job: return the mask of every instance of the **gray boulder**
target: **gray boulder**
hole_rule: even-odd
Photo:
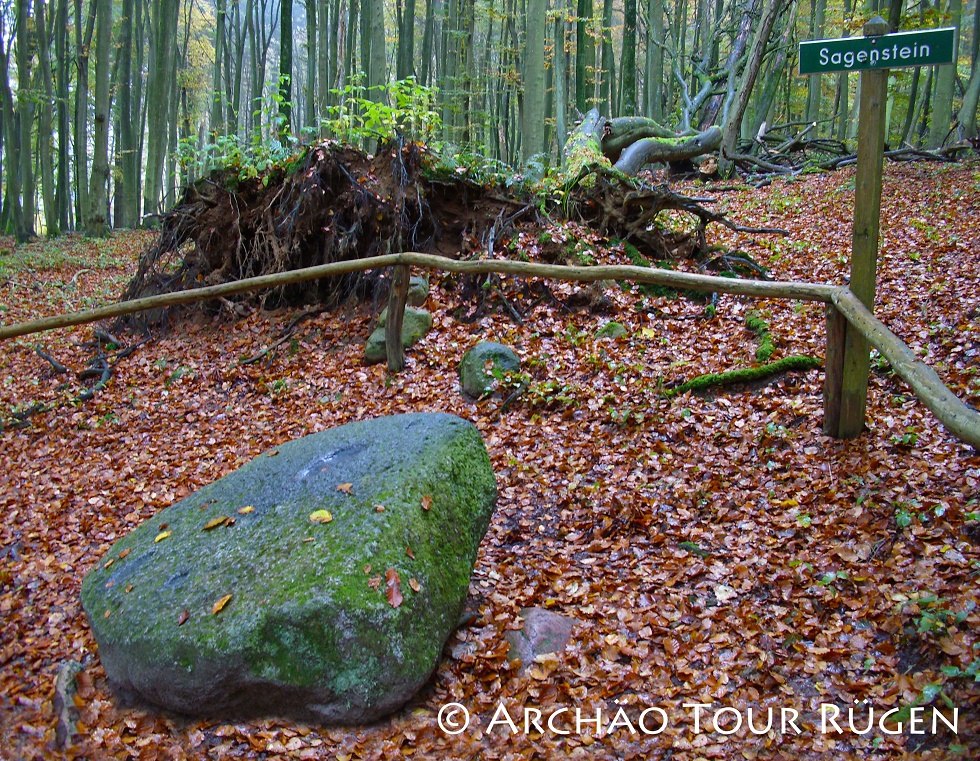
[[[492,373],[494,369],[504,372],[517,372],[520,368],[520,360],[514,351],[505,345],[494,342],[481,342],[467,351],[462,358],[459,370],[461,388],[466,395],[472,398],[479,398],[491,392],[496,388],[497,380]]]
[[[401,707],[428,680],[463,607],[476,554],[495,505],[496,483],[482,439],[473,424],[449,414],[426,413],[394,416],[350,424],[283,444],[154,516],[116,544],[82,582],[82,599],[109,681],[123,694],[179,713],[199,716],[242,717],[271,714],[331,723],[369,722]]]
[[[433,322],[431,314],[424,310],[407,307],[404,315],[402,329],[402,346],[408,348],[418,342],[431,329]],[[368,339],[365,349],[365,359],[370,365],[386,360],[385,329],[387,314],[387,308],[384,309],[379,317],[378,325]]]

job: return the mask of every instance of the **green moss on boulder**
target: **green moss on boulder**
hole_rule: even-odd
[[[497,385],[497,378],[493,375],[494,370],[502,372],[517,372],[520,368],[520,360],[514,351],[506,345],[494,342],[481,342],[467,351],[464,355],[459,368],[460,382],[462,390],[468,397],[476,399],[493,392]]]
[[[428,297],[430,288],[428,279],[422,276],[412,276],[410,279],[407,297],[407,305],[419,307],[424,305]]]
[[[83,581],[82,600],[109,680],[120,692],[179,713],[202,716],[286,715],[303,720],[345,723],[371,721],[399,708],[427,681],[458,618],[467,594],[470,574],[495,504],[496,484],[482,439],[473,424],[451,415],[428,413],[395,416],[351,424],[283,444],[155,516],[115,544]],[[396,583],[403,600],[394,608],[387,596],[387,585]],[[315,511],[329,511],[329,523],[310,520]],[[228,594],[232,596],[216,614],[214,605]],[[207,529],[224,515],[230,520]]]
[[[432,327],[433,322],[431,314],[425,310],[407,307],[405,311],[402,328],[402,344],[404,348],[409,348],[425,336]],[[365,347],[365,359],[370,365],[386,360],[385,329],[387,314],[387,307],[379,317],[378,326],[369,337]]]

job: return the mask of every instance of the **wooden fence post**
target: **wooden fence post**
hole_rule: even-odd
[[[848,322],[842,313],[832,304],[826,306],[826,350],[824,367],[825,375],[823,395],[824,399],[824,412],[823,429],[825,434],[834,437],[839,436],[841,413],[841,400],[845,347],[845,338],[848,327]]]
[[[389,296],[385,331],[386,349],[386,355],[389,372],[396,373],[401,371],[404,367],[405,361],[402,340],[402,329],[407,299],[410,276],[409,267],[405,265],[397,265],[393,267]]]
[[[887,68],[861,71],[858,143],[858,159],[856,172],[850,289],[873,314],[879,232],[883,153],[886,123]],[[839,419],[836,432],[828,431],[832,435],[843,438],[857,437],[864,429],[870,364],[870,346],[868,340],[849,323],[845,329],[839,400]],[[882,36],[889,31],[888,23],[879,17],[874,17],[863,26],[864,37]],[[829,398],[837,398],[832,391]],[[829,426],[825,420],[825,432]]]

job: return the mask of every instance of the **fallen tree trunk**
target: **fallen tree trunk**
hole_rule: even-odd
[[[603,158],[624,174],[635,175],[647,164],[666,164],[675,165],[714,151],[720,146],[721,135],[720,128],[712,127],[700,133],[679,134],[648,118],[640,117],[623,117],[607,120],[595,109],[591,109],[568,138],[563,149],[566,165],[573,174],[584,166],[597,163]]]
[[[615,168],[627,174],[634,175],[648,164],[661,163],[670,164],[688,160],[717,150],[721,143],[722,133],[718,127],[713,127],[692,137],[684,139],[663,139],[655,137],[649,137],[638,140],[624,150],[615,164]]]

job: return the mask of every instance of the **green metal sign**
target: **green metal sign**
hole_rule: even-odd
[[[845,72],[954,63],[955,57],[956,27],[894,33],[878,36],[842,38],[800,42],[800,75],[833,72]]]

